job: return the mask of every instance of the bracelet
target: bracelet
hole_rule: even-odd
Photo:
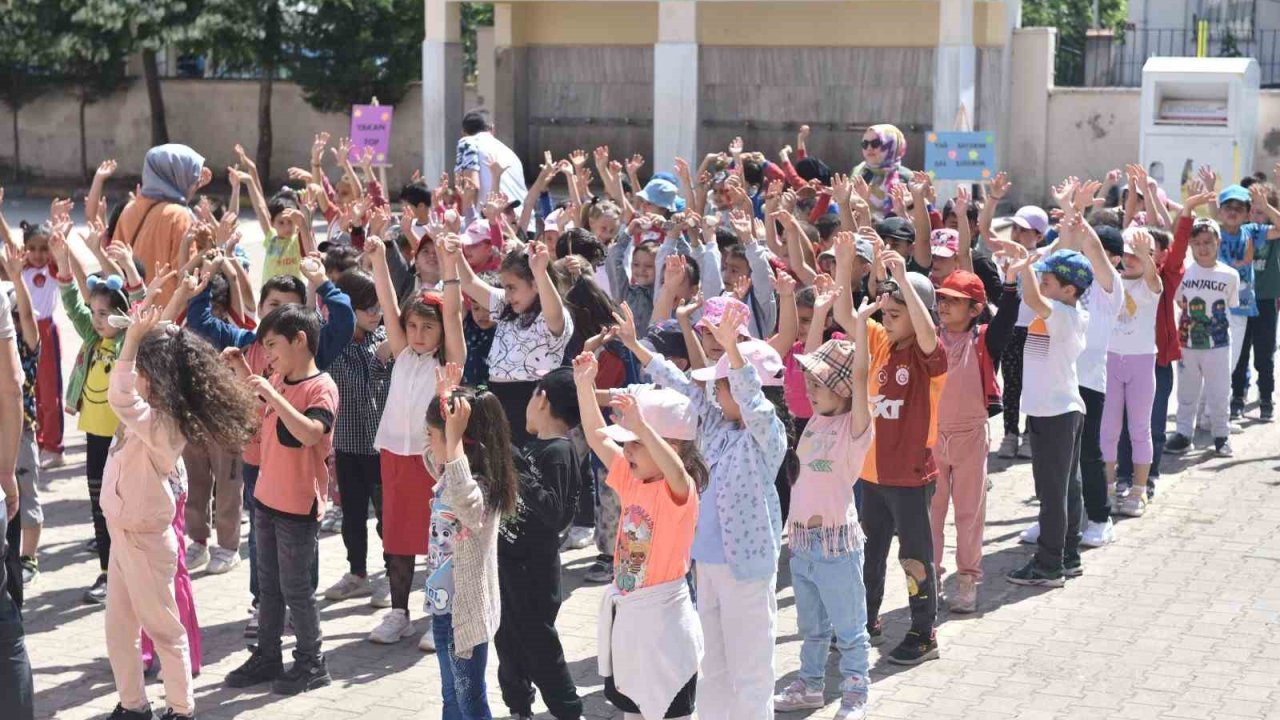
[[[456,278],[454,279],[446,279],[441,282],[442,286],[448,286],[446,285],[456,284],[461,285],[461,280]]]

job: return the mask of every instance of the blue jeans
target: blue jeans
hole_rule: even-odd
[[[843,691],[866,692],[869,685],[869,640],[865,591],[863,576],[863,552],[861,548],[831,555],[825,553],[819,529],[806,549],[792,548],[789,563],[796,603],[798,631],[802,638],[800,678],[810,690],[824,690],[825,671],[833,628],[835,633],[840,656],[839,666]]]
[[[444,704],[442,720],[493,720],[488,704],[485,675],[488,647],[488,642],[472,648],[472,657],[468,659],[459,658],[455,653],[453,631],[452,614],[433,616],[433,630],[441,673],[442,694]]]

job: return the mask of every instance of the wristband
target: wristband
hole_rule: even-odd
[[[455,284],[459,285],[461,284],[461,280],[457,278],[452,279],[445,279],[440,283],[444,286]]]

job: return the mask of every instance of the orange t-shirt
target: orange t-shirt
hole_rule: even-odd
[[[182,238],[195,219],[190,209],[179,203],[165,202],[151,210],[159,201],[139,196],[124,207],[118,220],[111,242],[130,243],[134,255],[142,265],[148,277],[155,272],[156,263],[168,264],[171,269],[180,269],[190,257],[179,257]],[[161,291],[158,303],[166,303],[176,286],[176,281],[170,281]]]
[[[323,422],[326,428],[323,440],[306,448],[292,435],[279,417],[273,406],[268,405],[264,418],[261,435],[261,468],[254,495],[258,503],[278,512],[302,516],[315,514],[317,518],[324,509],[329,476],[326,462],[331,446],[331,429],[338,410],[339,399],[336,384],[327,373],[318,373],[308,378],[291,383],[276,375],[271,380],[276,389],[292,406],[311,419]]]
[[[624,593],[684,578],[690,567],[690,555],[698,513],[698,493],[693,487],[684,501],[676,500],[664,479],[644,483],[635,478],[624,455],[619,453],[610,467],[606,483],[619,494],[621,513],[614,556],[615,568],[615,585]]]
[[[938,402],[944,386],[948,364],[945,348],[940,341],[932,354],[925,354],[914,341],[904,348],[895,347],[881,324],[868,321],[870,368],[868,376],[868,392],[875,429],[875,438],[871,451],[867,453],[861,476],[865,480],[889,486],[910,487],[922,486],[936,478],[937,470],[932,451],[936,439]]]

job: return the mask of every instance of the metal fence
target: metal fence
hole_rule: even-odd
[[[1186,29],[1126,28],[1111,35],[1091,35],[1082,41],[1070,41],[1060,36],[1056,54],[1055,83],[1064,86],[1088,86],[1137,87],[1141,85],[1143,65],[1149,57],[1192,57],[1196,55],[1198,35],[1194,28]],[[1207,45],[1207,57],[1253,57],[1259,62],[1262,87],[1280,87],[1280,30],[1254,30],[1248,35],[1233,33],[1228,27],[1218,26],[1209,31]]]

